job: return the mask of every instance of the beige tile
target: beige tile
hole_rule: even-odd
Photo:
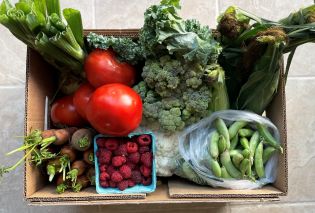
[[[299,78],[289,79],[286,87],[287,93],[287,114],[288,148],[289,170],[289,196],[281,199],[284,201],[315,201],[315,151],[315,115],[314,111],[315,107],[314,95],[315,85],[315,77],[312,78]]]
[[[267,213],[265,212],[272,213],[282,213],[280,212],[287,213],[309,213],[314,212],[315,207],[315,203],[311,202],[313,203],[285,203],[287,204],[279,203],[272,203],[252,204],[240,204],[242,205],[233,204],[230,206],[231,210],[231,213],[256,212],[254,213]]]
[[[135,28],[139,28],[143,25],[144,17],[143,15],[145,11],[150,5],[155,4],[159,2],[159,0],[136,0],[132,1],[124,0],[119,1],[111,0],[96,0],[96,21],[96,28],[103,29],[118,29]],[[212,0],[212,1],[197,0],[193,1],[189,0],[184,0],[180,2],[182,6],[181,15],[185,18],[194,18],[200,20],[204,24],[212,24],[214,27],[214,19],[215,15],[216,1]]]

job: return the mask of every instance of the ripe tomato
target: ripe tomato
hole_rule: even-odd
[[[86,74],[86,76],[91,85],[96,88],[106,84],[117,83],[121,83],[126,85],[131,86],[135,83],[136,73],[134,68],[130,64],[119,62],[116,58],[114,52],[110,50],[102,50],[96,49],[88,55],[85,61],[84,67]]]
[[[100,133],[105,134],[116,136],[125,136],[132,131],[136,129],[139,125],[142,119],[142,104],[140,96],[131,88],[122,84],[107,84],[95,90],[90,99],[87,108],[86,113],[88,120],[93,127]]]
[[[87,106],[87,104],[91,96],[95,89],[88,83],[83,83],[85,84],[81,84],[74,94],[73,99],[74,106],[75,106],[77,111],[80,115],[82,117],[85,119],[87,119],[85,111]]]
[[[64,125],[71,126],[81,126],[85,124],[85,122],[83,118],[79,115],[73,103],[73,97],[71,94],[70,96],[66,96],[59,99],[54,102],[51,109],[51,118],[54,124]]]

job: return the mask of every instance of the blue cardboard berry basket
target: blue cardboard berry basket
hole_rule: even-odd
[[[122,191],[121,191],[117,188],[110,188],[112,187],[105,188],[100,185],[99,178],[100,173],[99,168],[98,160],[96,156],[96,153],[98,149],[97,143],[96,142],[98,138],[110,137],[106,135],[99,134],[94,137],[94,149],[95,169],[95,175],[96,189],[97,193],[102,194],[130,194],[149,193],[154,192],[156,188],[156,164],[155,160],[156,144],[156,140],[154,134],[151,132],[146,132],[142,133],[138,132],[133,132],[135,133],[130,133],[127,137],[132,138],[130,137],[146,134],[150,135],[152,140],[152,151],[153,155],[152,172],[152,181],[151,185],[145,186],[141,184],[138,184],[132,187],[130,187]]]

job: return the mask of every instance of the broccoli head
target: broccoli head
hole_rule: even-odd
[[[160,124],[162,129],[163,129],[170,132],[174,132],[180,130],[182,130],[185,126],[185,122],[182,121],[181,114],[181,109],[179,108],[173,108],[169,110],[161,110],[159,114],[159,118],[158,120]]]

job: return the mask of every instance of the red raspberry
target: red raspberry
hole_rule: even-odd
[[[117,187],[120,188],[118,189],[122,191],[126,189],[127,187],[128,189],[129,181],[128,180],[124,180],[120,182],[117,184]]]
[[[128,155],[128,161],[135,164],[139,163],[140,159],[140,153],[136,152],[134,153],[132,153]]]
[[[100,183],[101,187],[108,188],[109,186],[109,182],[107,181],[100,181]]]
[[[141,163],[147,167],[152,167],[152,159],[153,157],[151,152],[146,152],[147,153],[143,153],[141,156]]]
[[[127,165],[122,165],[119,170],[119,171],[125,180],[126,179],[127,179],[131,177],[131,168]]]
[[[100,173],[101,172],[106,172],[107,168],[107,167],[108,166],[103,164],[99,166]]]
[[[111,181],[116,182],[117,183],[122,181],[123,180],[123,176],[117,171],[116,171],[112,173],[111,177]]]
[[[113,151],[117,149],[119,145],[119,141],[117,139],[113,138],[106,138],[105,145],[106,149],[111,150],[109,151]]]
[[[118,185],[114,182],[110,180],[109,182],[109,186],[112,188],[116,188],[117,186]]]
[[[127,152],[130,153],[134,153],[138,151],[138,145],[136,143],[132,142],[127,142]]]
[[[96,141],[98,147],[105,147],[105,143],[106,139],[104,138],[98,138]]]
[[[142,154],[146,152],[150,152],[150,147],[148,146],[141,146],[139,149],[139,153]]]
[[[107,150],[100,150],[100,154],[98,160],[99,158],[99,163],[102,164],[109,164],[111,162],[112,152]]]
[[[116,167],[119,167],[125,163],[126,163],[126,157],[122,156],[116,156],[112,158],[112,165]]]
[[[152,183],[152,178],[150,177],[143,177],[141,182],[144,186],[148,186],[149,185]]]
[[[127,154],[127,145],[126,144],[122,144],[117,148],[119,149],[115,150],[114,154],[117,156],[127,156],[128,152]]]
[[[116,171],[117,171],[114,166],[110,165],[109,165],[106,172],[110,175],[114,174],[112,173]]]
[[[147,177],[151,176],[152,170],[152,169],[143,165],[141,167],[140,165],[140,170],[141,174],[145,177]]]
[[[132,174],[131,179],[136,183],[141,183],[142,179],[142,177],[140,171],[132,171]]]
[[[126,164],[131,170],[134,170],[136,168],[136,164],[133,163],[129,161],[127,161]]]
[[[152,140],[151,141],[151,136],[149,135],[141,135],[137,137],[137,141],[140,146],[146,146],[150,145]]]
[[[101,172],[100,175],[99,179],[101,180],[99,181],[104,181],[110,178],[110,175],[109,174],[105,172]]]
[[[136,184],[133,180],[129,179],[128,180],[128,186],[131,187],[135,186]]]

